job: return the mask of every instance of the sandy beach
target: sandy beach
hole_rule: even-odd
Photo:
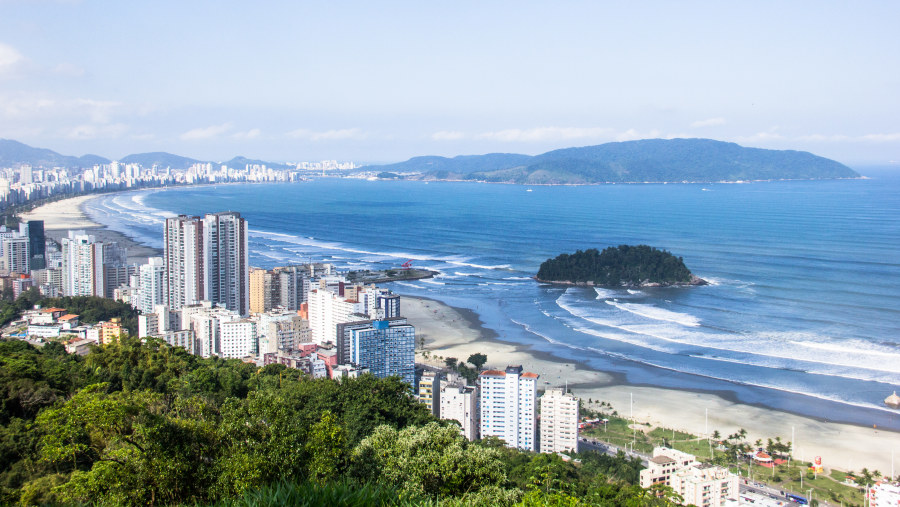
[[[430,359],[417,352],[417,361],[443,367],[443,358],[452,357],[465,361],[473,353],[486,353],[488,360],[486,367],[501,369],[513,364],[521,364],[525,369],[541,375],[539,385],[543,387],[560,387],[568,383],[569,390],[584,400],[592,399],[595,404],[602,400],[611,403],[620,415],[629,415],[632,394],[635,419],[640,423],[704,435],[708,410],[708,432],[719,431],[723,436],[746,428],[749,441],[779,437],[784,441],[791,441],[793,431],[797,459],[808,461],[820,455],[826,468],[858,471],[864,467],[891,473],[892,450],[900,458],[900,433],[873,428],[827,422],[770,409],[737,403],[712,394],[622,384],[616,376],[588,369],[576,363],[567,363],[545,354],[532,352],[526,347],[499,341],[493,331],[483,328],[476,314],[467,309],[456,309],[437,301],[404,296],[401,311],[417,329],[417,337],[423,338]]]
[[[20,220],[43,220],[46,237],[51,238],[58,242],[62,238],[67,236],[69,230],[83,230],[87,233],[95,236],[99,241],[110,242],[116,242],[127,249],[129,263],[145,263],[148,257],[160,255],[162,251],[136,242],[124,234],[91,221],[82,208],[87,201],[99,197],[101,194],[90,194],[52,202],[43,205],[29,212],[20,214]]]

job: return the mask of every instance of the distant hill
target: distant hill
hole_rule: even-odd
[[[14,140],[0,139],[0,167],[9,167],[27,164],[36,167],[91,167],[98,163],[110,163],[108,159],[94,155],[84,155],[83,157],[65,156],[49,149],[35,148]]]
[[[255,165],[265,165],[273,169],[295,169],[296,165],[277,163],[254,159],[249,159],[242,156],[237,156],[223,164],[233,168],[242,168],[248,164]]]
[[[400,173],[420,172],[428,174],[437,179],[459,179],[464,175],[479,172],[504,170],[508,168],[526,165],[533,157],[527,155],[494,153],[493,154],[457,156],[453,158],[434,156],[422,156],[413,158],[405,162],[378,166],[363,167],[363,171],[376,169],[383,172]]]
[[[196,163],[202,163],[203,161],[164,152],[151,152],[149,153],[134,154],[126,156],[119,160],[120,163],[129,164],[136,163],[146,167],[157,165],[161,167],[170,167],[173,169],[185,169]]]
[[[752,181],[757,180],[858,178],[859,174],[841,163],[805,152],[789,150],[772,150],[743,147],[737,144],[706,139],[649,139],[556,150],[532,157],[524,155],[498,154],[449,158],[437,157],[418,157],[402,163],[366,168],[375,171],[406,172],[421,172],[415,179],[451,179],[528,184],[580,184],[614,182],[679,182]]]
[[[13,167],[23,164],[29,164],[35,167],[50,167],[89,168],[99,164],[109,164],[112,160],[96,155],[85,155],[81,157],[77,157],[62,155],[49,149],[35,148],[14,140],[0,139],[0,167]],[[173,169],[185,169],[196,163],[208,162],[165,152],[152,152],[148,153],[131,154],[118,160],[124,164],[137,163],[145,167],[156,165],[164,168],[169,167]],[[249,159],[245,157],[239,156],[225,163],[231,167],[242,168],[247,164],[265,165],[274,169],[294,169],[295,165],[259,160]]]

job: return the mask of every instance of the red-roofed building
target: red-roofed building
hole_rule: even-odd
[[[537,450],[536,435],[537,374],[522,371],[522,366],[508,366],[505,371],[489,370],[481,373],[481,390],[480,394],[481,416],[481,437],[495,436],[504,440],[508,446],[533,451]]]

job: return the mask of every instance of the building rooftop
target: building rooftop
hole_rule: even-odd
[[[675,461],[674,459],[664,455],[661,455],[650,458],[650,461],[654,463],[662,465],[663,464],[674,463]]]

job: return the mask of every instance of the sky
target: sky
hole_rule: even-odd
[[[238,155],[275,161],[336,160],[363,162],[394,162],[421,155],[456,155],[500,152],[536,154],[559,148],[647,138],[704,137],[764,148],[810,151],[852,165],[900,165],[900,1],[764,1],[744,2],[458,1],[454,2],[146,1],[0,0],[0,136],[69,155],[96,154],[115,159],[132,153],[164,151],[206,160],[226,160]]]

